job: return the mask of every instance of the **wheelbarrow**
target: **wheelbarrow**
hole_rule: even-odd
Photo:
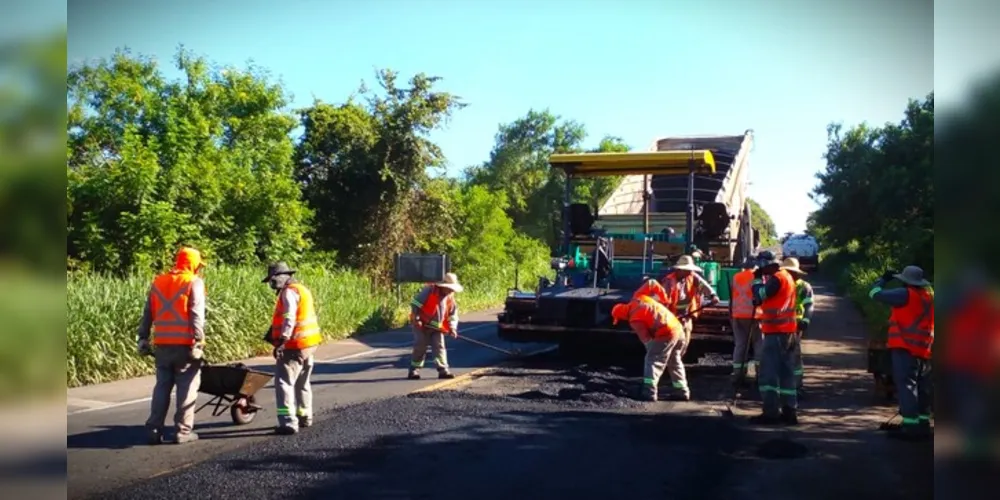
[[[896,390],[892,375],[892,365],[891,354],[886,344],[885,340],[873,340],[869,340],[869,345],[867,351],[867,371],[873,375],[875,385],[874,390],[876,399],[885,402],[894,402]]]
[[[257,412],[264,408],[255,402],[255,394],[273,378],[271,374],[250,369],[244,363],[237,363],[226,365],[210,365],[206,362],[201,369],[201,380],[199,392],[213,396],[210,400],[195,410],[196,413],[208,406],[214,406],[212,416],[217,417],[223,414],[228,410],[234,423],[238,425],[246,425],[253,421]]]

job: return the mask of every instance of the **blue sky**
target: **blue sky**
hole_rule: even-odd
[[[751,160],[751,194],[770,213],[780,232],[803,230],[806,214],[816,206],[807,196],[823,163],[827,124],[899,121],[908,98],[920,98],[933,89],[933,9],[930,0],[842,0],[833,2],[782,0],[635,0],[459,1],[433,0],[308,1],[214,0],[210,2],[133,0],[69,0],[68,11],[70,64],[108,56],[121,46],[168,64],[180,44],[222,65],[244,66],[249,59],[280,77],[294,96],[293,106],[307,105],[314,97],[340,103],[364,80],[372,83],[375,67],[392,67],[407,77],[419,71],[443,77],[440,88],[461,95],[470,106],[458,112],[446,129],[434,135],[448,157],[452,174],[487,159],[498,124],[515,120],[534,107],[585,123],[592,145],[607,133],[621,137],[634,148],[644,149],[657,137],[668,135],[739,134],[754,128],[756,143]]]

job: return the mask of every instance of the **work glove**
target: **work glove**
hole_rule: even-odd
[[[763,273],[762,268],[759,267],[753,271],[753,277],[759,280],[763,277]]]
[[[283,355],[284,349],[284,344],[280,344],[276,346],[275,346],[272,352],[273,357],[277,360],[278,359]]]
[[[719,304],[720,300],[720,298],[716,295],[712,295],[711,300],[711,305],[715,305]]]
[[[884,283],[893,280],[894,276],[897,272],[893,270],[886,270],[881,277]]]
[[[798,320],[797,323],[797,327],[799,331],[803,334],[808,330],[809,326],[809,322],[804,320]]]
[[[449,336],[456,338],[458,337],[458,333],[456,329],[455,331],[454,329],[449,332]]]
[[[198,361],[202,359],[204,352],[203,350],[204,344],[200,342],[197,342],[192,346],[190,355],[192,360]]]
[[[153,355],[152,349],[147,339],[139,339],[137,345],[137,351],[140,356],[148,356]]]

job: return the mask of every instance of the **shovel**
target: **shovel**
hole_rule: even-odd
[[[754,330],[757,329],[756,322],[756,315],[757,309],[755,306],[751,315],[751,324],[749,333],[743,355],[743,362],[737,382],[734,386],[732,396],[725,409],[719,411],[722,417],[728,419],[734,419],[735,415],[732,409],[735,405],[739,395],[739,387],[746,378],[749,351],[754,337]]]
[[[508,355],[515,357],[520,357],[524,354],[518,349],[508,350],[501,348],[464,336],[458,335],[456,332],[455,338],[460,339],[473,344],[483,347]]]

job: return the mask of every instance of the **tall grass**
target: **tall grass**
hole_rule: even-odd
[[[152,359],[136,354],[137,329],[145,299],[153,274],[118,279],[92,274],[71,274],[67,281],[67,385],[71,387],[131,378],[154,373]],[[207,297],[205,358],[210,362],[223,363],[268,353],[272,348],[261,339],[269,326],[275,299],[275,293],[261,281],[265,270],[261,267],[240,267],[212,266],[205,270]],[[313,292],[322,331],[328,339],[338,339],[361,333],[390,329],[404,324],[410,300],[419,288],[419,283],[401,286],[401,302],[394,291],[373,292],[370,281],[356,272],[329,268],[317,265],[305,265],[298,268],[297,277]],[[456,269],[466,291],[457,297],[461,313],[502,305],[507,289],[513,286],[513,265],[502,265],[497,267]],[[539,262],[528,270],[536,273],[545,266]]]
[[[820,255],[822,275],[833,280],[839,292],[848,298],[857,306],[863,317],[869,339],[879,341],[886,339],[890,308],[871,299],[868,295],[872,285],[889,267],[899,269],[899,264],[888,257],[880,256],[875,252],[864,252],[855,241],[843,248],[835,248],[822,251]],[[902,286],[896,280],[884,288],[888,289]]]

